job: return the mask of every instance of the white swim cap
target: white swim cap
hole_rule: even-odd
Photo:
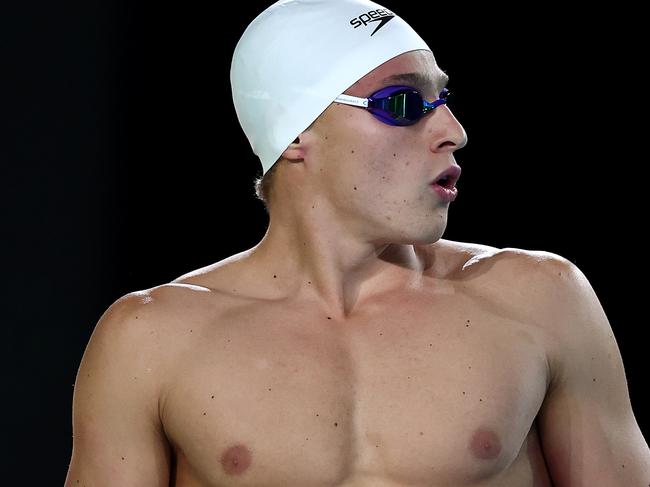
[[[281,0],[268,7],[249,24],[237,44],[233,55],[230,76],[233,99],[238,119],[256,155],[260,158],[265,175],[289,145],[341,94],[358,80],[383,63],[405,52],[422,49],[431,50],[420,36],[402,19],[389,10],[369,0]]]

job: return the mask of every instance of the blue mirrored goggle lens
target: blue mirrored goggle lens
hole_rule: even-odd
[[[413,120],[419,118],[422,114],[422,97],[416,92],[406,92],[393,95],[379,101],[379,105],[378,108],[392,113],[395,118],[403,118]]]
[[[369,109],[377,118],[386,123],[393,125],[411,125],[415,123],[424,115],[436,107],[446,102],[449,92],[446,88],[439,94],[439,99],[432,103],[427,103],[416,89],[408,87],[389,87],[379,91],[369,98]]]

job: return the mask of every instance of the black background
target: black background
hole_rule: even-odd
[[[8,273],[3,281],[4,387],[3,441],[4,482],[13,485],[62,485],[72,451],[71,404],[76,371],[93,328],[104,310],[124,293],[155,286],[255,245],[265,233],[268,217],[253,192],[253,180],[262,170],[237,122],[230,95],[229,68],[234,46],[248,23],[270,2],[249,1],[217,7],[201,2],[24,2],[3,7],[1,40],[2,70],[0,165],[2,172],[2,253]],[[469,134],[469,145],[455,155],[464,170],[444,238],[557,253],[575,263],[587,275],[608,316],[623,355],[633,407],[646,439],[650,428],[646,390],[643,304],[647,269],[641,233],[648,223],[645,214],[647,190],[641,176],[644,136],[634,120],[642,113],[641,89],[637,87],[641,50],[636,38],[638,13],[606,6],[571,11],[553,4],[518,9],[492,4],[480,9],[461,3],[426,7],[389,0],[381,3],[406,19],[431,46],[440,67],[450,75],[451,108]]]

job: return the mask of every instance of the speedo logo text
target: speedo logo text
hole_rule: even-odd
[[[363,14],[350,20],[350,23],[355,29],[362,26],[367,26],[371,23],[377,23],[375,30],[369,35],[373,35],[391,20],[395,18],[395,14],[386,9],[376,9]]]

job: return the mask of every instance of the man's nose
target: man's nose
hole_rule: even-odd
[[[431,150],[434,152],[452,152],[465,146],[468,140],[466,131],[450,110],[446,105],[441,105],[436,108],[434,112],[427,122],[430,135]]]

